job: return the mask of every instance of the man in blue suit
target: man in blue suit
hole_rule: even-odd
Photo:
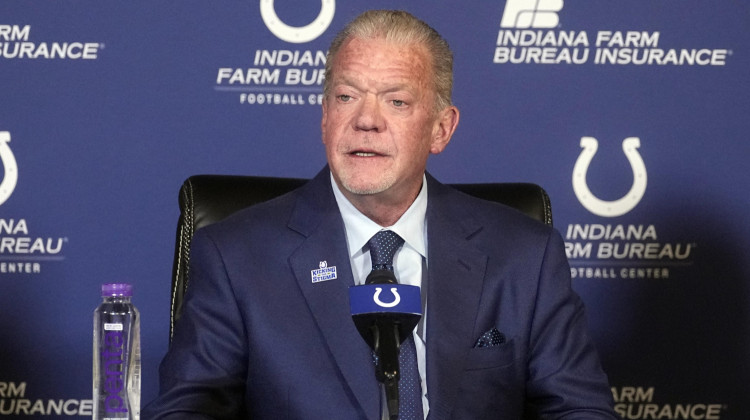
[[[421,286],[426,317],[413,334],[422,404],[419,419],[614,419],[610,390],[587,331],[583,305],[572,289],[561,238],[554,230],[500,205],[469,197],[437,182],[425,172],[428,155],[443,152],[458,124],[459,112],[451,103],[452,55],[446,42],[427,24],[402,11],[370,11],[359,16],[333,40],[327,61],[321,129],[329,166],[302,188],[269,202],[246,209],[224,221],[196,232],[193,242],[191,277],[182,317],[161,368],[161,395],[144,410],[144,419],[382,419],[383,413],[380,390],[374,374],[372,353],[352,323],[347,288],[363,282],[371,268],[369,238],[385,228],[404,239],[392,262],[398,282]],[[327,281],[317,281],[314,272],[323,266],[328,269]]]

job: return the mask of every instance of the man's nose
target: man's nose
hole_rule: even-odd
[[[385,124],[381,108],[381,105],[378,100],[374,95],[367,95],[362,98],[355,121],[355,129],[359,130],[380,132],[384,130]]]

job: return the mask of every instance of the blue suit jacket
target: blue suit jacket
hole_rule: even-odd
[[[370,350],[357,331],[350,316],[348,289],[353,283],[342,218],[334,200],[327,168],[301,189],[261,205],[257,205],[196,233],[192,247],[191,275],[182,318],[176,329],[172,345],[160,368],[160,396],[143,411],[144,418],[180,418],[325,419],[379,419],[380,397]],[[586,328],[583,304],[570,287],[570,277],[561,239],[555,231],[507,207],[469,197],[428,177],[427,371],[431,419],[519,419],[523,417],[558,418],[575,413],[570,419],[616,418],[611,409],[611,393]],[[503,345],[476,349],[477,338],[494,327],[508,338]],[[323,262],[337,269],[337,279],[313,284],[311,273]]]

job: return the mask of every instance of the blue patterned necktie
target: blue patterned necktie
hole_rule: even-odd
[[[423,420],[421,381],[418,370],[416,350],[412,334],[411,333],[400,346],[399,359],[400,376],[399,383],[399,420]],[[393,271],[393,258],[397,250],[403,245],[404,241],[399,235],[392,231],[382,230],[375,234],[368,243],[370,248],[373,270],[388,270]]]

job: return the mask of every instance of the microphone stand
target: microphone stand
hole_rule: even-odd
[[[400,377],[399,356],[401,343],[412,331],[420,319],[421,313],[406,315],[402,313],[381,313],[374,316],[355,317],[354,320],[360,333],[374,351],[377,361],[375,368],[376,379],[381,383],[389,419],[397,420],[399,415],[399,381]],[[398,283],[393,272],[389,270],[373,270],[366,279],[365,285],[397,285]]]
[[[398,383],[400,378],[399,357],[400,345],[398,325],[391,322],[392,331],[388,331],[387,325],[381,325],[373,326],[374,351],[377,357],[378,362],[376,368],[376,378],[382,385],[386,400],[389,418],[393,420],[397,420],[399,415],[399,390]],[[381,337],[380,331],[384,332]]]

